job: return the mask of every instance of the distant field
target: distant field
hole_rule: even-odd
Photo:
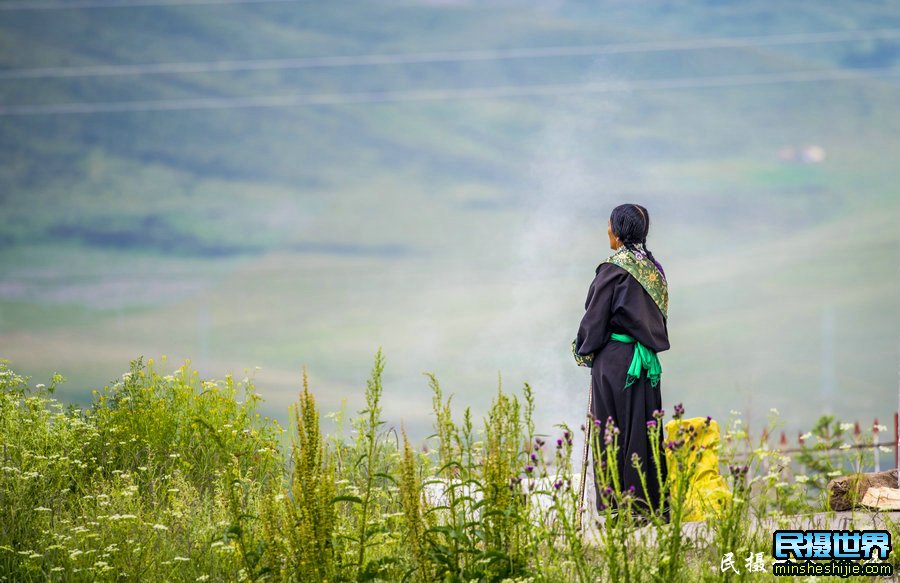
[[[129,359],[166,354],[173,368],[186,357],[209,376],[254,370],[269,413],[284,420],[306,364],[324,410],[359,406],[372,357],[379,345],[386,351],[386,415],[420,437],[428,433],[430,398],[422,371],[434,371],[459,402],[483,411],[501,375],[506,388],[533,383],[544,423],[579,420],[588,378],[568,354],[595,265],[606,255],[605,224],[611,206],[627,200],[646,204],[655,220],[650,244],[670,275],[672,350],[663,355],[665,404],[684,401],[689,414],[723,416],[744,409],[755,423],[776,406],[795,429],[806,428],[827,408],[847,418],[886,420],[896,401],[900,225],[898,81],[890,78],[440,102],[13,117],[0,119],[0,355],[39,382],[57,370],[70,377],[62,396],[77,402],[127,369]],[[616,43],[900,27],[900,5],[888,3],[850,9],[803,2],[786,10],[768,2],[715,3],[700,10],[663,2],[611,3],[602,12],[576,3],[542,11],[517,7],[387,2],[348,7],[335,4],[151,8],[95,11],[8,12],[0,26],[0,66],[10,68],[340,55]],[[900,63],[900,40],[880,40],[719,50],[651,52],[587,57],[103,78],[0,79],[2,104],[24,104],[475,87],[713,77],[855,67],[891,67]],[[826,152],[819,165],[779,160],[779,152],[813,145]]]

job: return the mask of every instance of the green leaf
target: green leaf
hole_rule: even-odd
[[[388,480],[394,484],[399,485],[395,478],[387,473],[379,472],[375,474],[374,473],[375,477],[380,477]]]

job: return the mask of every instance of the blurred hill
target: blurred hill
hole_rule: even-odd
[[[371,357],[380,344],[388,357],[386,414],[425,436],[430,398],[422,371],[434,371],[460,404],[486,405],[501,372],[506,389],[532,382],[546,423],[579,420],[588,378],[568,354],[594,268],[606,254],[606,218],[615,204],[634,201],[649,207],[653,221],[649,245],[670,276],[672,350],[662,356],[664,403],[684,401],[690,416],[745,411],[756,421],[774,406],[799,430],[825,411],[886,422],[896,402],[900,208],[898,85],[900,2],[878,2],[852,6],[763,2],[390,2],[384,1],[135,6],[29,10],[0,5],[0,315],[0,354],[38,382],[57,369],[69,377],[63,398],[83,402],[90,389],[111,381],[138,355],[189,358],[210,375],[254,370],[272,415],[284,418],[305,363],[327,409],[359,406]],[[618,45],[623,50],[554,57],[496,58],[499,50]],[[241,106],[285,95],[318,95],[320,105]],[[744,47],[687,48],[694,41],[723,37],[749,40]],[[128,71],[74,75],[71,67],[134,66]],[[853,69],[854,79],[809,82],[806,77]],[[95,113],[70,113],[59,104],[98,103]],[[465,90],[499,90],[514,96],[474,99]],[[817,41],[824,33],[861,32],[855,40]],[[410,55],[399,63],[371,64],[374,55]],[[221,72],[195,64],[251,61]],[[345,57],[339,66],[312,65],[316,58]],[[302,59],[290,67],[265,65],[272,59]],[[421,99],[424,90],[441,92],[440,99]],[[772,42],[781,35],[797,35],[794,42]],[[536,96],[534,86],[557,88]],[[147,64],[171,64],[155,73]]]

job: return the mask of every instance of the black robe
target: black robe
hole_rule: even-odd
[[[585,312],[576,337],[575,352],[580,355],[594,354],[591,370],[592,415],[602,423],[599,432],[601,449],[607,418],[611,416],[619,431],[618,477],[623,492],[633,486],[637,498],[645,498],[639,475],[632,464],[631,457],[635,453],[640,457],[651,504],[656,508],[659,501],[659,486],[647,431],[647,421],[653,420],[653,410],[662,410],[661,383],[652,388],[645,369],[631,386],[625,388],[626,374],[632,360],[635,345],[610,340],[610,334],[614,332],[627,334],[657,353],[669,349],[666,321],[657,305],[638,281],[624,269],[610,263],[602,263],[597,269],[586,300]],[[660,468],[665,482],[666,470],[661,427],[660,434]],[[600,508],[600,486],[594,479],[598,511]]]

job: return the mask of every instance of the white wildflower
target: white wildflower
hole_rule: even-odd
[[[185,557],[176,556],[173,560],[177,562],[190,562],[190,559]]]
[[[854,429],[855,425],[852,423],[841,423],[839,426],[842,431],[849,431]]]
[[[160,524],[154,524],[153,526],[154,530],[165,531],[169,530],[167,526]]]

